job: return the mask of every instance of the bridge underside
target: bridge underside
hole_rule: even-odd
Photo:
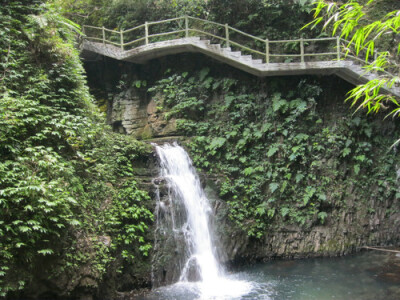
[[[93,42],[84,40],[82,44],[82,50],[81,54],[84,59],[94,59],[99,56],[105,56],[120,60],[139,64],[143,64],[152,59],[174,54],[191,52],[204,54],[217,60],[259,77],[276,76],[301,75],[330,75],[334,74],[355,85],[361,84],[378,77],[374,74],[366,74],[361,67],[354,62],[346,60],[338,61],[333,60],[329,61],[296,62],[284,63],[264,63],[259,59],[254,59],[249,55],[244,55],[240,52],[235,52],[228,48],[223,48],[218,44],[212,44],[207,40],[201,40],[197,37],[190,37],[153,43],[137,47],[131,50],[124,51],[117,47],[111,45]],[[396,96],[400,97],[400,87],[394,88],[383,88],[383,90]]]

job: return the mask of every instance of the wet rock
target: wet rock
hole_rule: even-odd
[[[274,258],[299,258],[323,256],[340,256],[359,250],[361,246],[368,245],[400,244],[400,234],[394,224],[399,220],[387,218],[383,215],[358,213],[356,214],[349,210],[345,211],[337,209],[332,209],[331,216],[335,223],[313,226],[307,229],[296,225],[288,224],[268,230],[261,239],[248,238],[250,237],[229,220],[227,203],[218,198],[216,185],[210,184],[210,180],[206,180],[207,184],[206,191],[209,198],[218,209],[213,209],[216,214],[214,219],[217,238],[222,249],[220,257],[224,264],[234,265],[241,262],[262,261]],[[378,202],[374,204],[378,207],[382,204]],[[390,274],[386,276],[393,279]],[[352,204],[359,205],[356,201]]]
[[[112,101],[110,123],[112,124],[115,131],[128,134],[140,139],[147,140],[156,137],[165,137],[177,135],[176,118],[166,119],[165,113],[159,112],[157,106],[162,105],[164,101],[162,96],[158,94],[148,100],[147,96],[138,93],[135,88],[128,88],[125,92],[115,95]]]
[[[201,280],[201,277],[199,271],[198,265],[196,259],[191,259],[185,267],[183,276],[187,281],[194,282]]]

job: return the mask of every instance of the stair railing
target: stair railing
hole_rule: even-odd
[[[324,61],[331,60],[339,61],[345,57],[344,45],[348,45],[348,41],[342,39],[338,37],[315,38],[311,39],[275,40],[264,39],[244,32],[228,25],[189,16],[184,16],[165,20],[148,22],[138,26],[125,30],[114,30],[101,27],[83,25],[84,40],[97,42],[103,44],[104,47],[114,46],[118,47],[122,51],[128,51],[138,47],[148,45],[156,42],[172,40],[178,38],[200,37],[210,39],[230,48],[238,49],[246,54],[250,54],[266,63],[287,62],[298,62],[303,63],[315,59],[323,60]],[[363,62],[363,60],[355,56],[349,55],[350,59]],[[243,45],[244,39],[249,39],[249,44]],[[333,49],[333,51],[325,51],[319,52],[320,49]]]

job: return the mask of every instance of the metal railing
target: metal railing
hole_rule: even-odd
[[[339,61],[345,57],[347,52],[342,49],[347,48],[349,42],[337,37],[318,38],[310,39],[276,40],[263,39],[241,31],[228,25],[189,16],[184,16],[160,21],[150,22],[125,30],[113,30],[102,27],[83,25],[84,39],[118,47],[123,51],[133,49],[143,45],[147,45],[155,42],[195,36],[209,39],[213,42],[217,42],[233,50],[237,49],[243,52],[243,54],[251,54],[255,58],[262,59],[264,63],[283,62],[302,62],[310,61],[314,59],[325,60],[334,60]],[[357,61],[363,62],[363,60],[355,56],[348,55],[347,58]]]

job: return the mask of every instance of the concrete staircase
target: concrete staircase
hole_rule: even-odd
[[[141,64],[145,63],[149,60],[164,56],[169,55],[187,52],[193,52],[202,53],[219,61],[259,77],[274,76],[303,75],[312,74],[329,75],[334,74],[355,85],[366,82],[372,79],[378,78],[379,75],[372,73],[366,74],[359,64],[351,60],[338,60],[280,63],[265,63],[260,59],[255,59],[250,55],[245,55],[238,51],[234,51],[229,47],[223,47],[219,44],[211,44],[210,40],[203,40],[198,37],[183,38],[151,43],[128,50],[123,50],[120,48],[109,44],[84,40],[81,45],[82,55],[83,59],[95,59],[99,56],[105,56],[124,61]],[[383,88],[383,90],[400,98],[400,87]]]

